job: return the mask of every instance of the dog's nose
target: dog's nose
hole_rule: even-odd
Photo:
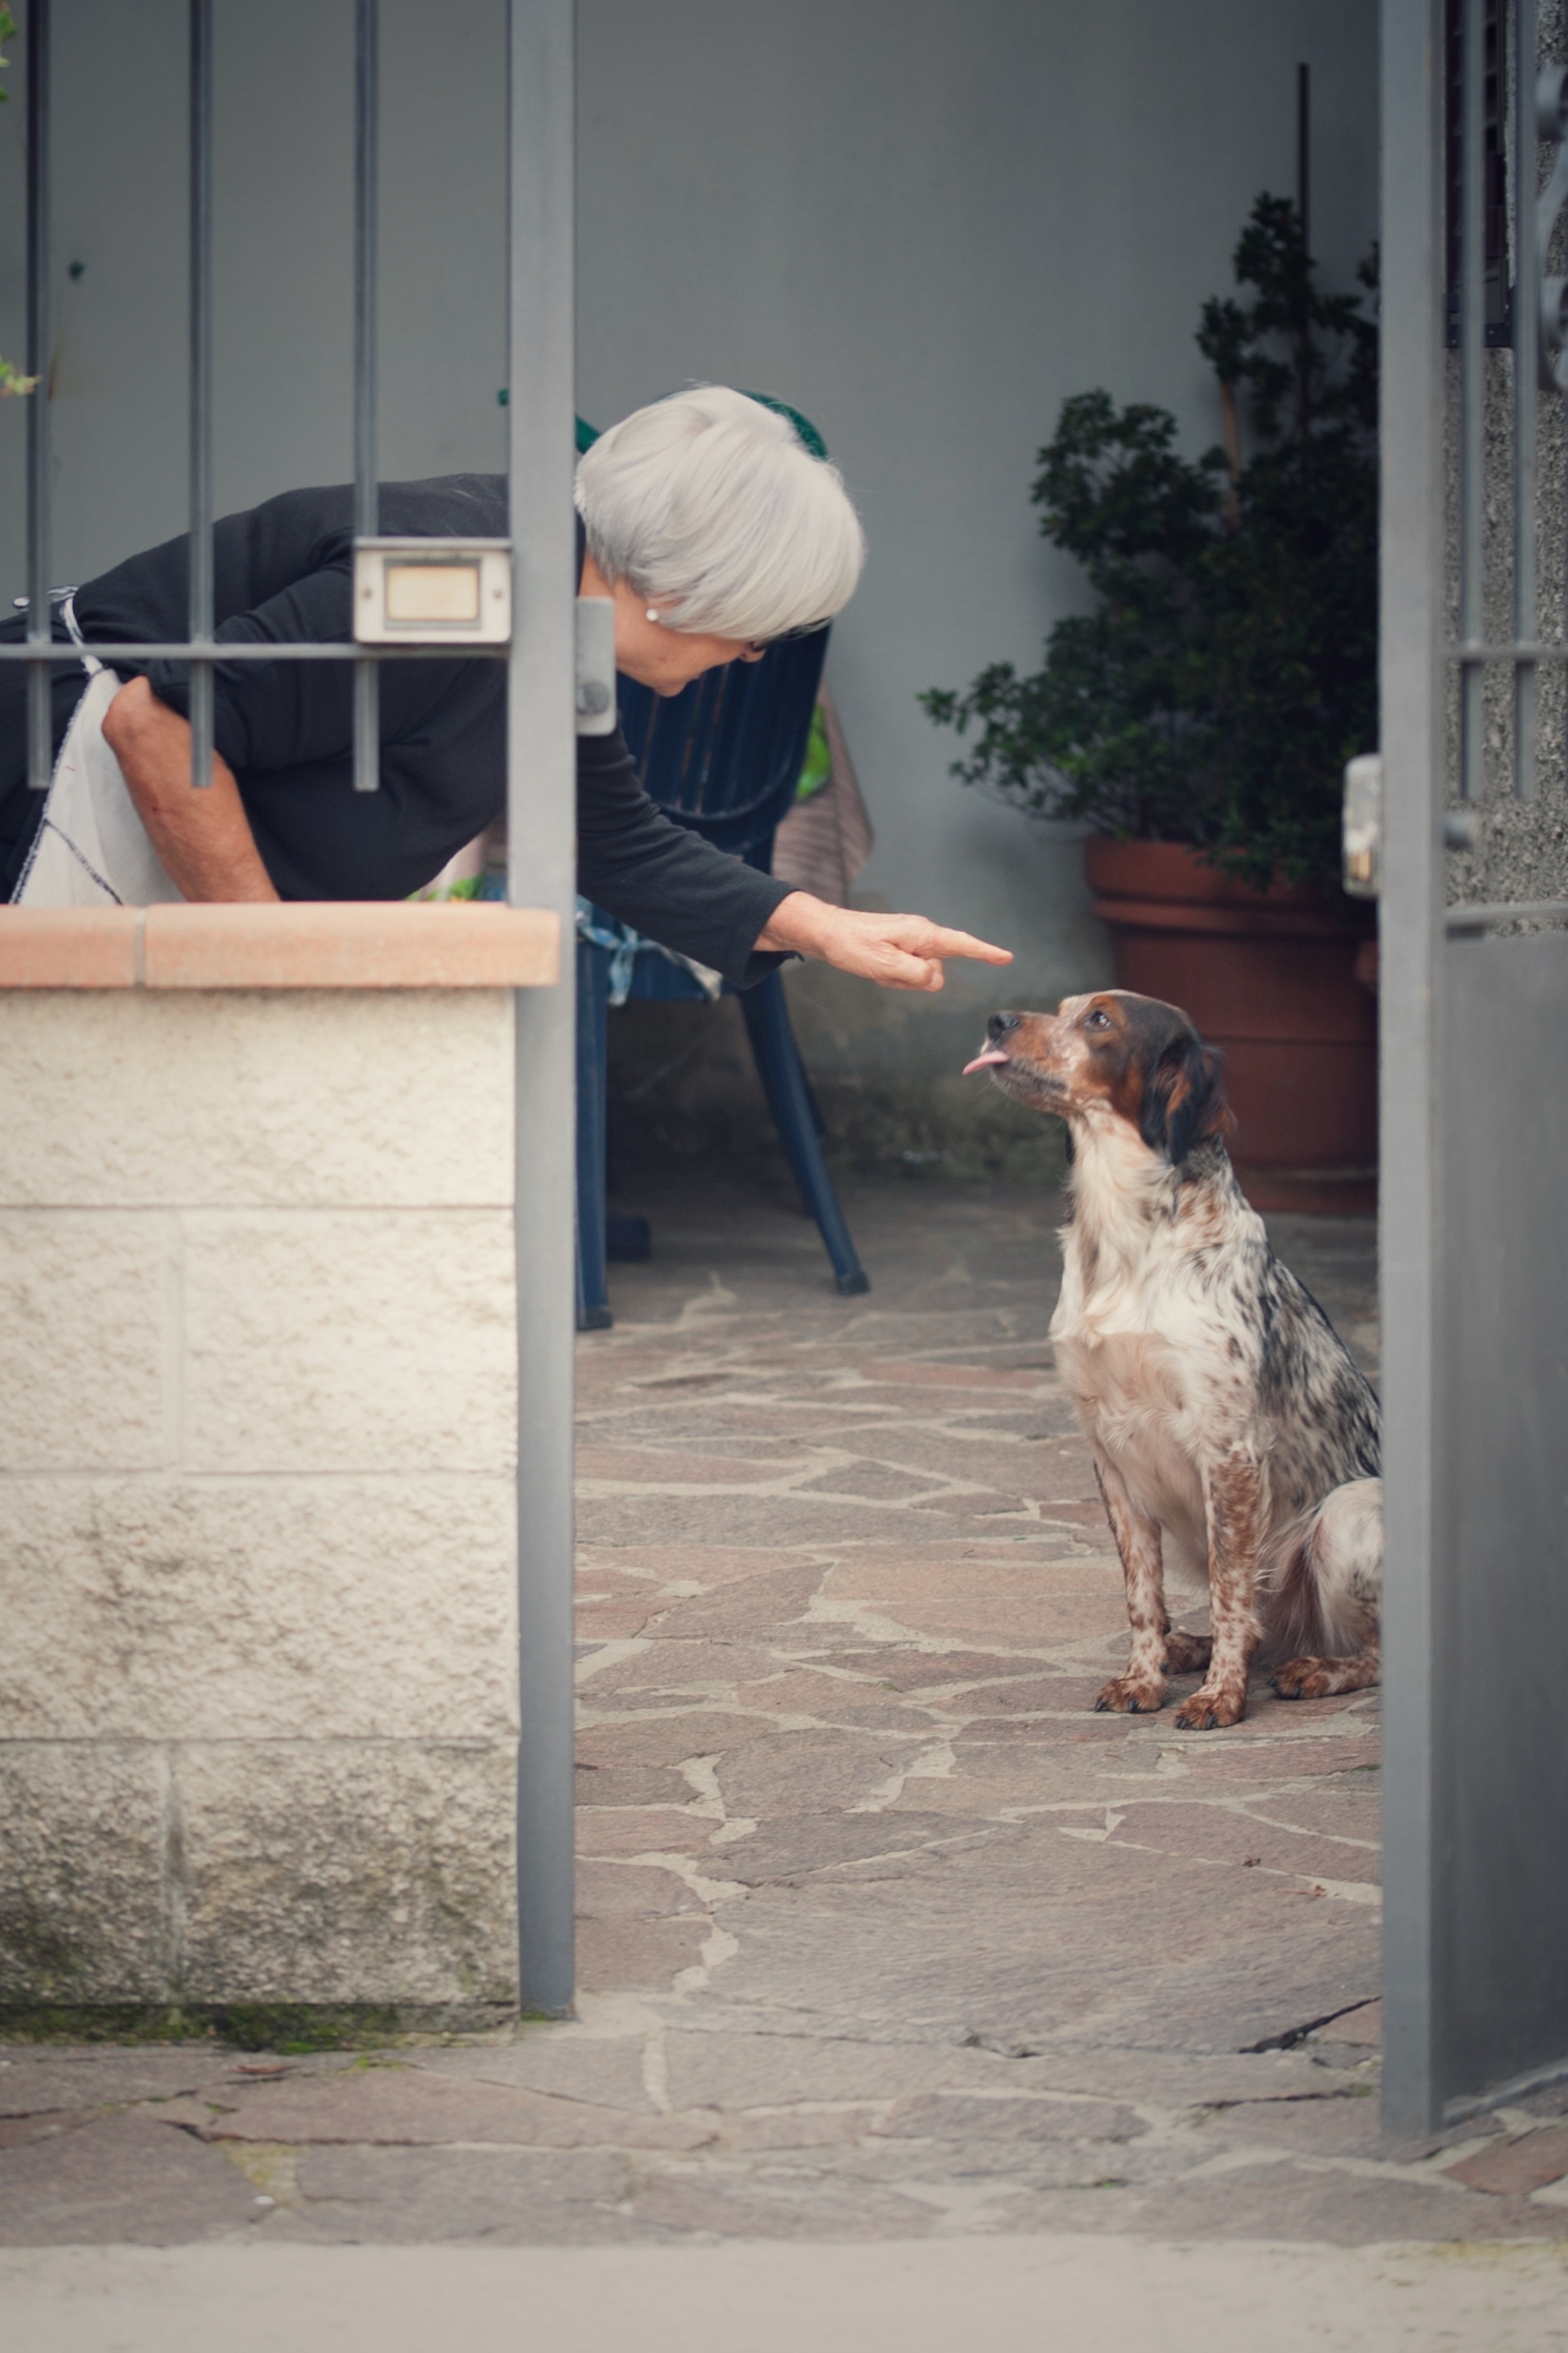
[[[1001,1012],[990,1016],[987,1025],[987,1037],[994,1042],[999,1040],[1017,1028],[1022,1018],[1016,1012]]]

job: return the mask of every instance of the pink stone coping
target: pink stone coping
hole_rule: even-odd
[[[560,925],[555,912],[482,902],[186,904],[80,909],[0,908],[0,989],[81,989],[237,990],[509,988],[551,986],[560,978]]]

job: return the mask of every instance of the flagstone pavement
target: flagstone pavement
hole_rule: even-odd
[[[849,1191],[845,1205],[876,1287],[864,1299],[833,1295],[813,1229],[779,1199],[710,1183],[656,1201],[653,1261],[614,1271],[615,1329],[584,1339],[580,1358],[580,2012],[572,2022],[300,2056],[244,2053],[219,2044],[0,2048],[0,2244],[847,2239],[1056,2232],[1329,2243],[1555,2239],[1568,2235],[1568,2090],[1414,2142],[1385,2139],[1378,2120],[1378,1694],[1287,1706],[1258,1685],[1242,1727],[1205,1735],[1092,1710],[1126,1643],[1115,1558],[1045,1334],[1056,1281],[1053,1198],[913,1183]],[[1370,1224],[1279,1219],[1275,1237],[1369,1366],[1376,1347]]]

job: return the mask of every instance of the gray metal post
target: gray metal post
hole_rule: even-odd
[[[1437,982],[1442,919],[1441,630],[1444,571],[1441,503],[1442,476],[1441,115],[1442,9],[1432,0],[1382,0],[1383,280],[1381,721],[1386,810],[1381,968],[1382,1204],[1380,1238],[1384,1358],[1386,1555],[1384,1599],[1384,2114],[1391,2127],[1422,2129],[1436,2120],[1433,1995],[1436,1935],[1434,1826],[1432,1564],[1440,1156],[1438,1141],[1439,1056]]]
[[[189,637],[194,647],[210,643],[214,622],[212,515],[212,47],[211,0],[189,0]],[[213,671],[208,662],[192,662],[188,686],[192,785],[206,788],[212,781],[213,724]]]
[[[556,909],[561,923],[562,973],[557,986],[515,996],[520,1719],[517,1851],[521,1998],[525,2007],[555,2016],[570,2011],[574,1990],[572,1807],[572,1434],[574,1323],[574,793],[575,789],[573,426],[573,0],[509,0],[510,273],[509,441],[515,628],[509,670],[509,900]]]
[[[377,409],[378,183],[378,0],[356,0],[356,203],[355,224],[355,536],[373,537],[379,532],[377,436]],[[379,783],[378,671],[374,659],[355,664],[353,718],[354,785],[356,791],[375,791]]]
[[[1484,444],[1485,240],[1484,98],[1485,0],[1463,0],[1460,334],[1462,360],[1460,461],[1461,498],[1459,625],[1462,641],[1480,643],[1483,635],[1482,564],[1485,483]],[[1466,666],[1461,674],[1462,722],[1461,790],[1466,799],[1479,800],[1484,791],[1484,671],[1479,663]]]
[[[1516,299],[1513,306],[1515,520],[1514,573],[1514,635],[1519,644],[1535,643],[1539,634],[1538,559],[1538,428],[1539,318],[1537,296],[1540,274],[1536,218],[1538,137],[1536,108],[1538,34],[1536,0],[1515,0],[1514,133],[1518,196],[1514,223]],[[1514,672],[1515,737],[1514,789],[1520,798],[1536,797],[1539,673],[1533,662],[1519,662]]]
[[[26,373],[37,379],[28,403],[28,639],[38,646],[50,643],[52,621],[48,593],[49,549],[51,305],[49,87],[49,0],[31,0],[27,21],[28,162],[28,314]],[[52,774],[52,668],[40,660],[28,672],[29,781],[34,790],[48,790]]]

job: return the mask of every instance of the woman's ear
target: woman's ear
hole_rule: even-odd
[[[1222,1132],[1229,1116],[1223,1089],[1220,1054],[1190,1032],[1174,1040],[1164,1049],[1146,1090],[1139,1125],[1144,1142],[1178,1168],[1197,1143]]]

